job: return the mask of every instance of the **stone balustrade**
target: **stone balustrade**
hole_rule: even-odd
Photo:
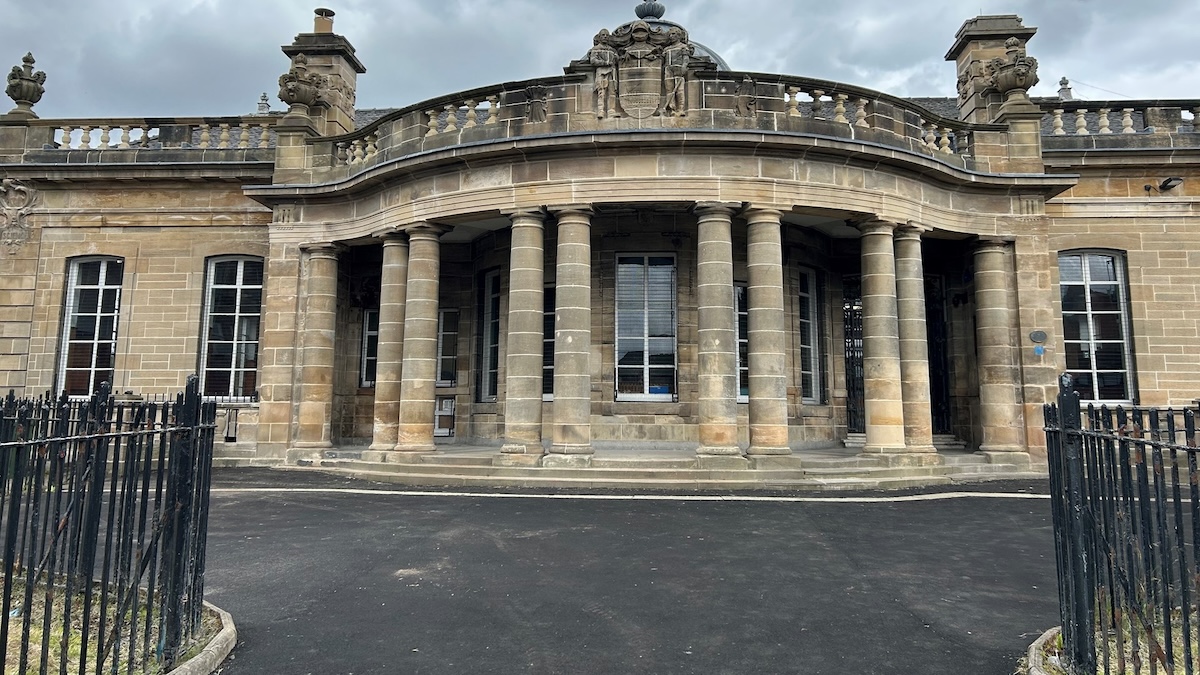
[[[690,84],[691,103],[686,115],[638,119],[630,115],[599,115],[589,106],[594,99],[589,78],[579,74],[504,84],[445,96],[393,111],[355,132],[341,136],[309,139],[308,171],[335,170],[346,177],[380,164],[423,152],[467,144],[520,137],[631,130],[670,129],[750,130],[764,132],[824,135],[898,147],[964,168],[972,161],[972,132],[1003,133],[1007,128],[999,125],[973,125],[947,118],[907,100],[870,90],[833,82],[803,78],[713,71],[700,73]]]
[[[50,127],[49,142],[38,150],[148,150],[169,148],[180,149],[265,149],[274,147],[276,138],[274,128],[279,116],[248,116],[250,117],[147,119],[39,119],[28,122],[31,127]]]
[[[1045,114],[1043,118],[1043,134],[1049,136],[1071,136],[1193,133],[1200,130],[1196,128],[1196,121],[1200,113],[1200,100],[1148,101],[1064,101],[1056,99],[1039,99],[1038,103]]]

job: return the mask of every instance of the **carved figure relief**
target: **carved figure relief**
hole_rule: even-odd
[[[750,77],[744,77],[742,81],[738,84],[735,90],[735,114],[739,117],[757,119],[758,115],[757,110],[757,85]]]
[[[678,27],[666,29],[655,28],[645,21],[636,21],[618,28],[615,32],[602,31],[596,36],[593,47],[582,62],[583,67],[592,69],[595,79],[596,112],[599,118],[625,116],[644,119],[657,115],[687,115],[687,85],[691,70],[699,64],[712,62],[709,58],[697,59],[695,46],[689,41],[686,31]]]
[[[598,119],[615,116],[615,74],[619,56],[617,52],[611,45],[611,34],[606,30],[602,30],[594,39],[594,47],[589,52],[587,58],[589,64],[595,68],[594,90],[595,94],[595,108]]]
[[[40,193],[14,179],[4,179],[0,184],[0,243],[7,247],[9,254],[15,254],[23,244],[28,241],[31,226],[29,220],[29,216],[33,209],[37,207],[41,199]]]
[[[546,110],[546,105],[547,91],[545,86],[541,85],[534,85],[526,88],[526,120],[530,123],[542,123],[547,121]]]

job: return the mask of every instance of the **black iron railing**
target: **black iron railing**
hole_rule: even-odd
[[[215,404],[201,400],[196,377],[190,377],[186,389],[172,402],[126,402],[113,400],[106,383],[92,399],[17,399],[11,394],[0,403],[0,531],[4,577],[0,610],[0,642],[8,648],[0,673],[122,673],[170,671],[201,630],[207,526]]]
[[[1057,405],[1047,405],[1045,411],[1062,623],[1062,657],[1070,673],[1194,673],[1200,670],[1197,630],[1200,625],[1196,604],[1200,590],[1200,471],[1198,467],[1195,410],[1089,407],[1082,410],[1069,375],[1063,376]]]

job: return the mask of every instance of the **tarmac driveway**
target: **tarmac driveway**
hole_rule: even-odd
[[[345,492],[263,492],[256,488],[393,488],[323,476],[258,470],[219,470],[212,503],[206,598],[234,615],[240,641],[223,675],[414,673],[838,673],[1010,675],[1025,646],[1058,620],[1048,500],[975,496],[930,501],[861,503],[552,499]],[[1020,483],[973,488],[1045,493],[1045,483]]]

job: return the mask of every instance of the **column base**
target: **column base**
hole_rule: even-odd
[[[736,446],[699,446],[696,451],[697,455],[702,457],[709,456],[741,456],[742,452],[740,448]]]
[[[586,454],[576,453],[572,454],[560,453],[551,453],[541,457],[541,466],[545,468],[591,468],[593,454]]]
[[[944,464],[944,458],[931,447],[927,450],[909,449],[903,452],[875,454],[871,456],[880,460],[887,467],[913,467],[938,466]]]
[[[309,462],[324,459],[325,457],[325,452],[333,448],[332,442],[324,441],[319,442],[298,442],[293,444],[286,452],[286,458],[288,463],[292,464],[303,461]]]
[[[696,468],[703,470],[741,470],[751,468],[749,459],[741,456],[721,455],[705,455],[696,457]]]
[[[980,448],[978,453],[985,456],[989,464],[1011,464],[1028,468],[1031,464],[1031,459],[1029,453],[1022,450],[999,447],[989,447],[985,446]]]
[[[752,446],[745,452],[749,456],[783,456],[792,454],[791,448],[786,446],[780,447]]]
[[[880,445],[864,445],[861,450],[862,454],[867,455],[894,454],[901,454],[905,453],[909,450],[903,445],[890,446]]]
[[[544,452],[543,446],[539,443],[535,444],[515,443],[507,443],[502,446],[500,450],[501,454],[527,454],[541,456]]]
[[[537,467],[542,466],[542,462],[544,455],[531,453],[506,453],[502,453],[492,458],[492,465],[500,467]]]

